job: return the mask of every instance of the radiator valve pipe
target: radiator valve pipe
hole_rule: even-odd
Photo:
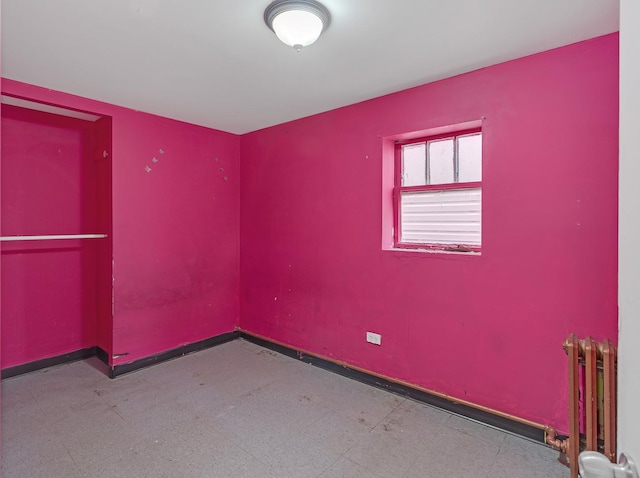
[[[557,429],[550,427],[545,427],[545,442],[553,448],[563,453],[567,454],[569,450],[569,440],[563,440],[558,438]]]

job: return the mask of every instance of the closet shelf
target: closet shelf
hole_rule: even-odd
[[[29,241],[52,240],[63,240],[86,239],[96,239],[109,237],[105,234],[76,234],[74,235],[41,235],[19,236],[4,236],[0,237],[0,242],[17,241]]]

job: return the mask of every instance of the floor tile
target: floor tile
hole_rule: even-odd
[[[371,472],[364,467],[346,458],[342,457],[328,468],[319,478],[379,478],[378,475]]]
[[[407,400],[390,413],[376,426],[376,430],[381,430],[388,434],[395,436],[400,440],[410,437],[412,440],[421,442],[426,444],[438,434],[449,421],[451,417],[450,413],[411,400]]]
[[[444,424],[449,428],[456,430],[471,437],[476,438],[483,441],[487,441],[500,446],[504,441],[507,435],[505,432],[489,426],[455,415],[451,415]]]
[[[340,458],[340,455],[336,453],[317,441],[310,439],[301,439],[294,438],[271,452],[271,453],[263,459],[268,463],[275,474],[280,477],[303,478],[312,478],[320,476],[324,472]]]
[[[371,432],[371,429],[363,418],[356,416],[345,416],[330,412],[314,422],[306,426],[300,433],[301,439],[312,439],[322,444],[331,450],[341,455],[345,453],[353,447],[365,439],[367,434]]]
[[[566,478],[570,476],[570,469],[559,461],[559,452],[539,445],[518,437],[507,435],[494,462],[489,470],[489,477],[494,478],[515,478],[537,476],[553,478]]]
[[[81,471],[63,445],[53,434],[47,433],[40,434],[36,439],[27,440],[17,444],[7,444],[4,440],[5,431],[3,429],[3,439],[1,465],[1,473],[4,478],[19,477],[40,477],[44,478],[57,477],[83,477]]]
[[[421,454],[403,476],[410,478],[420,478],[426,476],[441,476],[462,477],[471,476],[475,478],[482,478],[486,476],[500,449],[499,445],[487,440],[481,440],[460,430],[444,427],[438,431],[428,443]]]
[[[348,451],[344,456],[350,460],[365,468],[370,472],[382,477],[392,477],[401,476],[416,462],[424,448],[425,444],[408,435],[404,436],[394,433],[390,433],[382,427],[373,430],[359,443]]]

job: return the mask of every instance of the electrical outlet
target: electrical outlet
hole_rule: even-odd
[[[373,344],[380,345],[381,345],[381,335],[376,333],[371,332],[367,332],[366,335],[366,341]]]

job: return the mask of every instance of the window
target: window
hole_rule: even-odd
[[[481,246],[482,152],[482,135],[480,128],[395,143],[395,170],[394,203],[395,216],[394,243],[397,248],[425,248],[452,251],[479,251]]]

